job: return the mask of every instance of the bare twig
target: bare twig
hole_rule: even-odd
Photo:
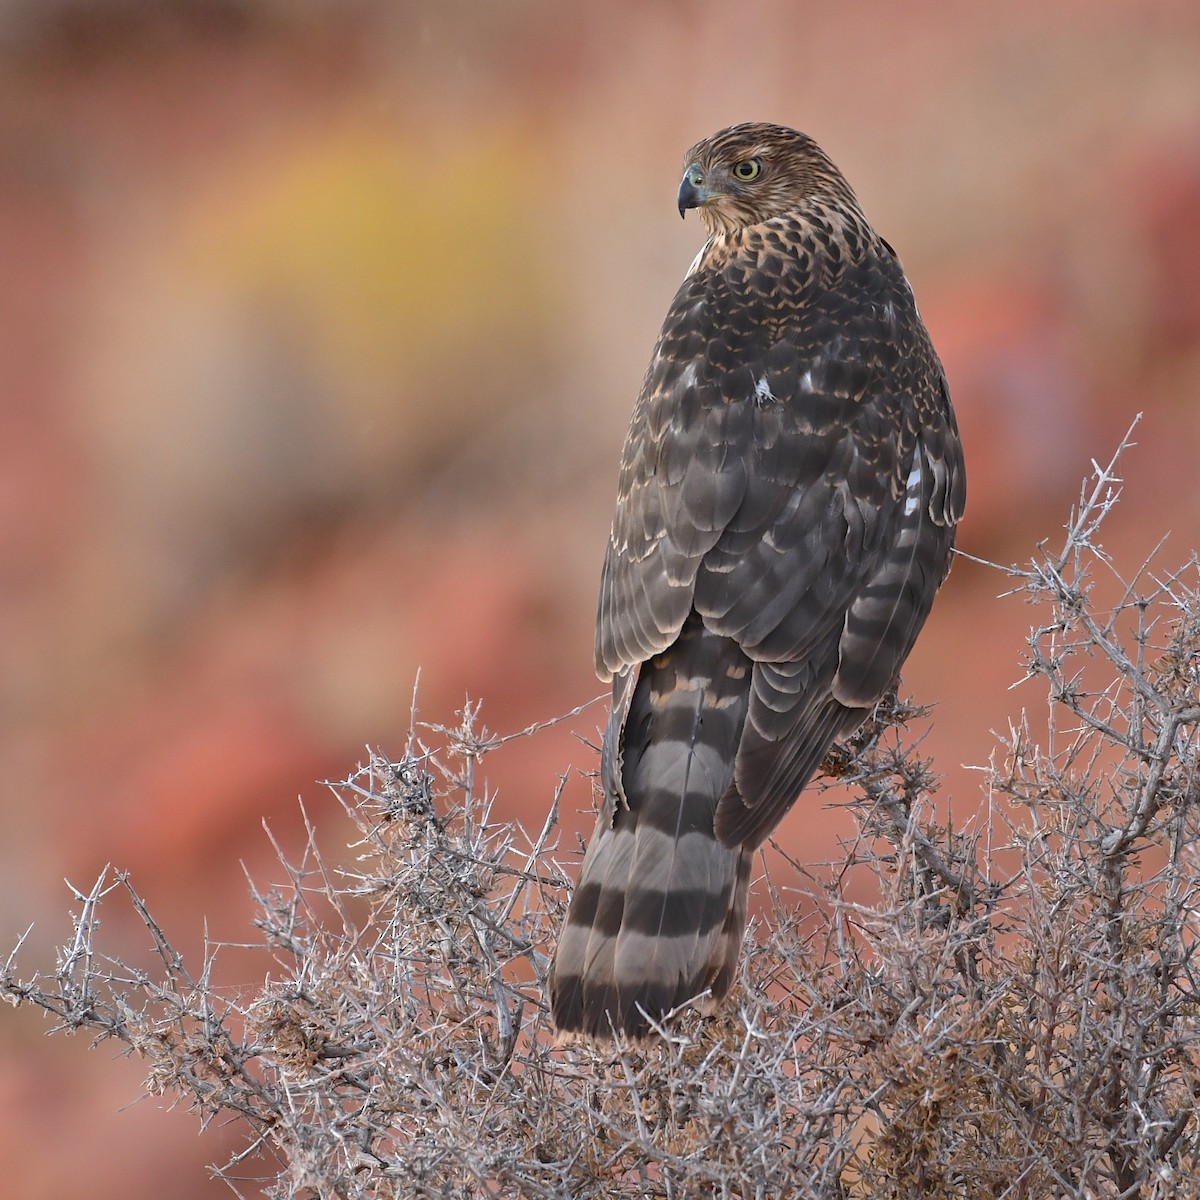
[[[556,1044],[541,994],[569,883],[556,863],[561,777],[536,836],[495,820],[481,764],[512,737],[535,737],[550,721],[503,738],[487,734],[472,703],[455,729],[416,726],[397,762],[377,752],[333,793],[355,828],[351,846],[333,858],[305,812],[307,841],[294,861],[277,845],[282,883],[256,888],[262,976],[243,996],[212,985],[213,945],[192,973],[129,880],[106,869],[88,890],[71,889],[79,912],[52,976],[18,977],[21,943],[0,966],[0,997],[47,1011],[61,1028],[119,1040],[147,1063],[147,1090],[183,1098],[207,1121],[220,1113],[244,1124],[245,1147],[219,1171],[235,1191],[251,1157],[268,1159],[275,1197],[399,1198],[806,1197],[846,1200],[983,1197],[1200,1198],[1200,853],[1200,567],[1195,556],[1171,570],[1149,561],[1124,578],[1099,541],[1120,497],[1119,459],[1131,445],[1132,427],[1109,464],[1095,467],[1059,546],[1000,573],[1038,612],[1024,676],[1046,687],[1046,716],[1022,712],[981,776],[986,800],[971,823],[956,822],[911,724],[927,714],[894,696],[824,767],[856,797],[846,816],[857,828],[826,878],[797,862],[792,882],[768,881],[769,917],[752,925],[732,1001],[706,1020],[687,1004],[664,1025],[662,1042],[614,1050]],[[107,957],[99,940],[99,911],[124,902],[151,933],[153,974]],[[878,900],[853,903],[839,895],[840,881],[863,868],[874,874]]]

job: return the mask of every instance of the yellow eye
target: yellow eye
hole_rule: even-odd
[[[761,172],[761,162],[757,159],[751,159],[737,162],[733,168],[733,173],[736,178],[742,181],[751,181],[757,178]]]

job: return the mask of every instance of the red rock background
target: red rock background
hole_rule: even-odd
[[[660,318],[701,237],[673,213],[681,152],[697,138],[737,119],[772,118],[811,131],[849,175],[874,223],[900,251],[947,367],[969,456],[971,496],[961,547],[991,560],[1015,561],[1058,532],[1093,457],[1107,459],[1136,412],[1145,412],[1105,543],[1126,572],[1169,529],[1166,562],[1181,562],[1200,539],[1200,9],[1193,1],[852,5],[825,3],[483,3],[476,0],[14,0],[0,14],[0,954],[36,921],[23,963],[45,967],[69,930],[66,880],[87,888],[107,862],[124,867],[180,947],[197,956],[204,938],[254,941],[243,862],[260,883],[279,877],[262,822],[289,848],[300,845],[299,795],[331,851],[342,833],[337,808],[315,780],[348,775],[368,745],[401,752],[418,668],[422,718],[448,722],[467,696],[483,699],[487,727],[505,733],[565,711],[600,690],[590,670],[594,593],[624,427]],[[95,1200],[228,1195],[203,1169],[239,1144],[237,1135],[139,1097],[141,1067],[79,1037],[47,1039],[35,1013],[0,1010],[0,1160],[8,1193],[35,1200],[85,1192]],[[914,694],[939,703],[927,743],[962,820],[982,804],[977,772],[1019,708],[1043,703],[1036,687],[1013,690],[1031,616],[994,572],[960,561],[905,675]],[[594,765],[572,732],[595,735],[596,708],[568,726],[513,743],[487,760],[498,815],[539,826],[560,772]],[[815,805],[780,838],[804,862],[830,858],[850,818]],[[111,950],[143,955],[146,933],[114,911],[102,932]],[[222,954],[230,985],[260,979],[262,961],[236,950]],[[575,775],[565,801],[570,828],[587,827],[588,787]]]

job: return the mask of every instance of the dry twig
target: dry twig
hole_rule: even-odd
[[[1021,715],[987,776],[987,802],[971,827],[939,823],[932,801],[937,781],[907,729],[924,712],[894,699],[826,768],[858,794],[856,857],[877,873],[881,902],[868,908],[835,901],[801,920],[772,892],[774,910],[759,944],[748,945],[733,1002],[710,1021],[682,1013],[659,1045],[603,1051],[555,1046],[541,988],[570,883],[555,854],[559,789],[536,836],[494,821],[478,764],[503,740],[479,731],[474,707],[432,747],[413,736],[399,762],[379,754],[333,791],[358,830],[349,858],[328,859],[314,836],[275,888],[258,891],[264,981],[248,999],[220,998],[209,985],[211,957],[192,975],[125,876],[108,871],[76,899],[75,933],[52,977],[21,979],[14,952],[0,970],[0,996],[46,1010],[60,1030],[85,1029],[128,1046],[148,1063],[148,1091],[185,1097],[205,1120],[230,1113],[245,1122],[247,1151],[221,1169],[233,1186],[249,1152],[265,1147],[278,1166],[268,1194],[279,1197],[503,1197],[556,1200],[608,1197],[1187,1197],[1200,1195],[1200,1034],[1197,991],[1200,668],[1200,566],[1194,556],[1168,572],[1149,561],[1126,580],[1104,552],[1098,536],[1120,493],[1117,463],[1129,440],[1085,489],[1061,547],[1002,571],[1038,610],[1026,675],[1047,685],[1044,725]],[[153,976],[105,957],[97,931],[97,911],[123,897],[143,918],[157,955]]]

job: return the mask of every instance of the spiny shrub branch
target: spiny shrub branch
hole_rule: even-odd
[[[299,856],[280,853],[282,881],[253,893],[259,912],[261,979],[239,995],[211,985],[215,944],[193,975],[125,875],[109,871],[75,898],[74,934],[51,974],[21,979],[15,950],[0,971],[0,995],[45,1010],[57,1031],[81,1030],[121,1045],[147,1063],[147,1092],[188,1102],[204,1122],[231,1115],[245,1125],[245,1150],[217,1172],[244,1195],[253,1162],[269,1197],[502,1197],[555,1200],[613,1197],[1064,1197],[1161,1199],[1200,1196],[1200,1015],[1197,990],[1200,671],[1200,568],[1195,555],[1168,571],[1154,557],[1124,579],[1098,539],[1121,491],[1116,467],[1129,439],[1085,488],[1061,546],[1001,571],[1036,611],[1025,675],[1046,687],[1046,713],[1018,715],[983,773],[983,802],[956,826],[914,732],[926,711],[893,696],[825,765],[826,780],[850,791],[854,838],[824,876],[803,865],[812,893],[801,908],[765,874],[766,915],[752,923],[732,1000],[710,1019],[684,1010],[652,1045],[559,1046],[549,1025],[542,985],[579,856],[559,843],[560,779],[537,834],[498,820],[479,765],[498,744],[468,705],[458,728],[418,728],[397,761],[379,753],[332,791],[354,834],[331,860],[312,826]],[[133,906],[148,930],[155,970],[135,969],[103,952],[97,913],[120,900]],[[877,900],[851,904],[838,885],[849,870],[873,875]]]

